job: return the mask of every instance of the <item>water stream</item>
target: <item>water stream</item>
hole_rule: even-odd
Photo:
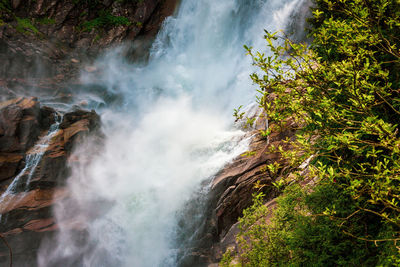
[[[1,194],[0,198],[0,202],[3,202],[8,195],[18,191],[16,188],[22,184],[26,184],[25,185],[26,190],[28,190],[30,182],[34,174],[36,169],[45,153],[47,148],[50,144],[51,140],[59,129],[60,124],[62,120],[62,116],[54,112],[55,122],[51,125],[47,133],[39,139],[31,150],[27,152],[25,160],[25,166],[12,181],[5,191]]]
[[[96,67],[102,75],[82,74],[82,81],[88,84],[102,84],[109,93],[123,95],[123,100],[116,106],[105,107],[98,111],[102,116],[102,129],[106,137],[101,151],[94,152],[95,145],[89,142],[74,151],[81,163],[72,166],[72,174],[69,178],[68,186],[71,191],[71,198],[59,204],[54,211],[60,226],[59,235],[53,240],[48,240],[41,245],[38,265],[43,266],[178,266],[177,226],[180,214],[201,190],[207,190],[207,185],[215,173],[237,156],[246,151],[249,141],[241,130],[233,125],[233,108],[253,103],[255,89],[248,75],[253,71],[250,60],[245,54],[244,43],[258,50],[264,50],[263,29],[272,31],[285,28],[294,11],[307,0],[182,0],[176,16],[168,18],[152,47],[149,62],[145,64],[130,64],[119,56],[118,49],[97,60]],[[89,98],[89,106],[99,106],[91,102],[94,98]],[[199,217],[194,214],[190,221]]]

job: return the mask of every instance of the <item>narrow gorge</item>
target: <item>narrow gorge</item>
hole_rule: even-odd
[[[276,162],[285,165],[278,153],[268,153],[270,146],[285,146],[284,139],[294,137],[296,125],[273,133],[266,139],[259,135],[259,130],[269,128],[255,100],[256,85],[251,82],[250,75],[256,70],[242,45],[250,46],[267,54],[263,31],[284,30],[297,40],[303,40],[311,2],[307,0],[143,0],[139,1],[89,0],[0,0],[0,98],[0,232],[3,241],[0,245],[0,265],[25,266],[217,266],[226,250],[236,246],[237,222],[243,211],[251,205],[256,183],[261,183],[271,206],[279,191],[272,185],[276,177],[265,172],[265,165]],[[244,119],[236,122],[232,114],[240,105],[255,121],[248,127]]]

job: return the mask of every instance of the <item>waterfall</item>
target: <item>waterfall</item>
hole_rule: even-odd
[[[31,150],[27,152],[25,160],[25,166],[12,181],[5,191],[1,194],[0,198],[0,202],[4,202],[7,196],[17,191],[17,187],[24,183],[25,185],[25,189],[28,189],[31,180],[34,174],[37,167],[46,151],[47,148],[50,144],[51,140],[57,132],[59,128],[62,118],[59,114],[55,113],[55,121],[50,127],[46,134],[40,138]]]
[[[74,152],[80,161],[72,166],[72,173],[67,183],[72,195],[57,206],[54,211],[60,228],[56,239],[43,242],[38,259],[39,266],[176,266],[178,254],[176,241],[178,216],[188,202],[193,201],[195,193],[204,188],[216,172],[233,159],[247,150],[249,139],[244,137],[244,133],[233,125],[233,108],[253,103],[255,89],[248,75],[252,72],[251,59],[245,55],[244,44],[251,46],[258,50],[264,50],[263,29],[273,31],[284,28],[293,12],[304,0],[182,0],[176,16],[168,18],[151,49],[149,61],[145,64],[128,64],[116,49],[97,60],[96,67],[102,74],[82,73],[82,81],[87,84],[99,84],[105,87],[108,93],[122,95],[122,100],[116,104],[100,109],[105,137],[102,149],[94,154],[93,144],[89,141]],[[99,107],[92,97],[88,106]]]

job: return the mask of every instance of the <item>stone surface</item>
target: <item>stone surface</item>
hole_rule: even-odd
[[[34,98],[19,98],[3,103],[0,107],[0,152],[22,152],[36,141],[40,131],[39,126],[40,119],[39,106],[37,100]]]
[[[23,156],[17,153],[1,153],[0,156],[0,181],[8,179],[15,176],[17,172],[17,170],[21,169],[22,159],[23,161]]]
[[[78,110],[64,114],[63,119],[58,130],[49,141],[48,146],[39,148],[34,144],[40,141],[43,136],[47,135],[50,125],[54,123],[54,110],[48,107],[40,107],[38,100],[31,98],[19,98],[0,103],[0,125],[2,130],[0,138],[1,149],[0,154],[0,178],[3,180],[0,185],[0,195],[4,192],[13,179],[23,168],[25,164],[24,160],[27,155],[43,152],[43,157],[33,173],[29,185],[26,184],[28,173],[23,173],[15,192],[1,196],[0,207],[1,218],[0,223],[0,234],[9,242],[14,255],[13,259],[22,266],[27,263],[30,258],[35,262],[36,252],[39,247],[40,241],[44,238],[50,238],[58,227],[52,213],[52,206],[69,196],[69,192],[63,186],[68,175],[68,161],[74,148],[88,136],[93,135],[100,139],[100,117],[93,111]],[[8,263],[8,249],[4,244],[0,244],[0,265]],[[36,121],[27,126],[24,121]],[[76,224],[70,227],[79,229]],[[13,145],[4,145],[5,141]],[[8,141],[11,137],[12,142]]]
[[[51,121],[55,111],[47,107],[47,112],[41,112],[40,105],[36,98],[23,98],[21,97],[0,103],[0,181],[13,177],[22,167],[23,156],[26,152],[38,139],[40,133],[48,128],[46,124],[47,121]]]
[[[154,0],[132,1],[109,0],[93,1],[58,0],[9,0],[10,5],[0,9],[0,86],[0,105],[0,195],[4,192],[13,180],[24,168],[27,155],[32,155],[43,152],[40,162],[33,172],[29,185],[27,185],[28,172],[21,173],[21,182],[13,193],[4,197],[0,203],[0,234],[4,236],[12,249],[14,266],[34,266],[26,263],[36,263],[36,253],[42,240],[51,237],[58,228],[52,213],[53,206],[62,200],[68,199],[69,194],[63,186],[69,173],[68,163],[80,160],[71,156],[73,149],[89,135],[101,138],[99,116],[93,111],[76,110],[65,114],[59,129],[51,139],[46,148],[34,148],[40,139],[48,133],[50,126],[54,124],[56,111],[49,107],[41,106],[36,98],[20,97],[32,95],[39,98],[51,96],[54,102],[70,104],[74,101],[76,89],[91,92],[95,91],[107,102],[109,98],[113,101],[119,97],[107,95],[106,90],[90,85],[86,87],[78,81],[81,69],[96,76],[100,71],[92,66],[97,55],[106,49],[127,41],[128,45],[124,52],[131,58],[146,58],[147,51],[164,19],[173,13],[179,0]],[[131,23],[127,25],[114,25],[110,23],[89,29],[84,29],[85,23],[94,21],[103,16],[126,17]],[[0,241],[0,266],[9,265],[8,247]],[[85,219],[66,223],[81,236]],[[91,211],[90,216],[97,216],[101,209]],[[83,98],[78,106],[87,106],[88,102]],[[107,202],[99,206],[107,207]]]
[[[251,156],[242,156],[236,159],[233,163],[222,170],[216,177],[213,184],[213,189],[216,194],[221,194],[216,205],[216,213],[219,237],[223,237],[232,225],[236,223],[243,210],[251,205],[252,201],[252,194],[260,189],[253,188],[256,182],[263,186],[261,190],[265,192],[269,198],[276,196],[272,183],[279,175],[279,173],[275,176],[271,176],[266,169],[266,165],[276,162],[283,166],[286,164],[280,159],[279,153],[270,153],[269,150],[271,145],[287,147],[282,141],[285,135],[271,135],[268,143],[262,138],[256,135],[253,139],[250,146],[249,150],[255,154]]]
[[[252,136],[251,142],[248,151],[253,153],[249,156],[243,154],[224,167],[214,178],[212,182],[212,188],[207,197],[208,201],[203,208],[205,212],[203,220],[197,227],[197,235],[193,237],[193,241],[189,244],[191,253],[185,258],[182,266],[191,266],[199,262],[204,262],[203,267],[207,264],[216,264],[221,260],[222,256],[228,248],[237,249],[236,236],[238,232],[238,219],[242,214],[243,210],[252,205],[252,194],[255,192],[264,192],[266,196],[267,205],[273,209],[275,205],[275,198],[278,194],[272,183],[281,177],[285,169],[286,162],[280,157],[279,153],[269,153],[271,145],[281,146],[285,149],[291,149],[284,141],[287,138],[294,138],[296,126],[290,122],[287,123],[287,128],[281,131],[275,131],[266,139],[260,136],[258,130],[265,128],[265,120],[259,117],[254,130],[249,131],[245,137]],[[276,174],[272,174],[267,171],[266,165],[277,162],[283,167]],[[258,183],[258,187],[254,186]]]
[[[96,6],[90,6],[90,1],[56,0],[11,0],[11,12],[0,11],[3,22],[0,27],[0,101],[41,91],[49,92],[64,104],[73,98],[74,79],[79,73],[78,69],[83,68],[87,73],[96,74],[97,70],[90,63],[98,52],[110,46],[133,40],[136,42],[127,51],[132,58],[143,57],[164,18],[173,13],[179,0],[156,0],[128,1],[110,0],[96,1]],[[68,199],[69,192],[63,186],[68,173],[67,162],[80,159],[71,159],[71,151],[90,134],[99,134],[100,119],[95,112],[77,110],[64,115],[60,128],[52,139],[32,177],[31,182],[25,193],[25,184],[21,185],[18,192],[8,196],[0,204],[0,232],[6,239],[14,251],[14,266],[25,266],[26,262],[35,262],[36,252],[41,240],[48,238],[58,229],[52,214],[52,208],[58,201]],[[277,161],[283,163],[278,154],[268,153],[270,145],[285,145],[281,140],[293,137],[294,131],[289,127],[286,131],[272,133],[268,141],[258,136],[256,131],[248,133],[254,136],[249,150],[255,153],[253,157],[240,156],[216,175],[208,201],[204,207],[196,207],[195,201],[188,209],[188,216],[197,208],[205,211],[202,224],[187,226],[193,228],[193,241],[190,245],[183,243],[186,254],[179,266],[215,266],[227,248],[235,245],[235,236],[238,232],[237,221],[244,209],[251,205],[253,192],[260,190],[266,191],[272,208],[276,194],[271,184],[278,177],[270,175],[264,171],[265,164]],[[25,164],[24,159],[28,153],[35,153],[32,148],[39,138],[45,134],[54,122],[55,111],[48,107],[41,107],[36,98],[16,98],[0,104],[0,190],[4,191],[13,179],[23,168]],[[109,11],[111,15],[127,17],[132,23],[128,25],[108,25],[102,29],[82,30],[83,23],[94,20],[99,17],[101,9]],[[28,18],[36,30],[19,28],[15,17]],[[7,247],[0,242],[0,265],[6,265],[9,260]],[[82,224],[71,221],[71,227],[80,234]],[[263,186],[259,189],[253,188],[256,181]],[[48,23],[40,23],[44,19],[48,19]],[[62,83],[67,89],[60,89]],[[262,122],[258,127],[265,127]]]
[[[78,74],[77,70],[80,66],[80,62],[93,58],[99,51],[126,41],[133,41],[139,38],[139,43],[145,43],[146,48],[157,32],[163,20],[174,12],[178,0],[159,0],[125,1],[114,0],[100,1],[51,0],[27,0],[22,2],[15,0],[6,8],[0,9],[0,16],[2,20],[0,27],[0,78],[15,77],[21,78],[42,76],[53,77],[61,75],[63,80],[67,80]],[[130,23],[114,23],[122,17]],[[137,43],[134,47],[140,47]]]
[[[212,249],[211,257],[215,262],[219,262],[224,252],[230,247],[236,248],[237,244],[235,238],[238,232],[238,219],[242,214],[243,210],[252,205],[252,194],[256,192],[265,192],[267,204],[272,209],[276,206],[275,198],[279,195],[272,183],[281,177],[287,168],[286,162],[281,158],[279,153],[273,153],[269,152],[271,146],[277,147],[281,146],[285,151],[291,148],[284,140],[294,138],[296,126],[293,122],[287,121],[285,129],[278,131],[273,131],[270,136],[266,139],[260,136],[257,130],[264,129],[265,124],[259,124],[253,133],[253,137],[249,149],[253,154],[249,156],[242,155],[224,168],[214,179],[212,192],[215,198],[215,209],[213,215],[216,222],[217,237]],[[276,174],[272,174],[267,170],[266,165],[274,163],[276,161],[281,166]]]

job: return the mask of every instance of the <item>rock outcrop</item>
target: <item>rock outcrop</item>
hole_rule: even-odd
[[[0,164],[1,172],[0,233],[8,243],[12,250],[14,262],[18,263],[20,259],[24,260],[19,264],[26,264],[26,262],[35,262],[36,252],[42,239],[51,235],[58,228],[52,213],[52,206],[59,201],[68,197],[69,192],[64,186],[68,173],[68,161],[75,160],[70,157],[73,149],[89,135],[93,135],[101,138],[99,116],[93,111],[78,110],[64,114],[58,114],[53,109],[46,107],[41,107],[38,101],[34,98],[18,98],[0,104],[0,137],[1,151]],[[0,264],[6,264],[9,260],[8,247],[0,242]],[[42,155],[36,167],[27,166],[30,154]],[[57,125],[57,116],[62,116],[62,120]],[[13,190],[7,190],[14,181]],[[43,139],[50,134],[51,138]],[[48,143],[43,143],[44,139]]]
[[[0,182],[15,176],[22,167],[23,159],[24,155],[27,151],[37,140],[41,132],[47,129],[54,119],[54,111],[50,109],[46,108],[41,109],[37,99],[33,98],[21,98],[23,97],[0,103]]]
[[[287,171],[288,165],[278,152],[271,153],[271,147],[281,147],[285,150],[289,150],[290,146],[285,140],[293,139],[295,135],[296,124],[292,122],[288,121],[284,130],[274,131],[269,135],[268,139],[261,137],[257,130],[251,133],[253,136],[249,149],[251,155],[243,155],[239,157],[221,171],[214,179],[212,193],[215,198],[215,209],[213,214],[216,222],[217,235],[212,250],[212,257],[215,262],[219,262],[228,247],[236,247],[236,236],[239,231],[238,226],[238,220],[244,209],[248,208],[252,203],[253,197],[253,193],[260,192],[265,193],[266,206],[273,208],[275,205],[275,199],[279,194],[272,183],[281,178]],[[277,172],[271,174],[266,165],[277,163],[281,166]],[[266,127],[259,123],[260,119],[258,119],[258,129]],[[275,128],[271,124],[270,127]]]
[[[0,59],[2,63],[0,67],[0,78],[13,77],[33,77],[44,76],[53,77],[61,74],[67,79],[71,78],[79,67],[79,63],[94,57],[102,49],[127,41],[132,41],[140,37],[140,43],[150,43],[157,32],[163,20],[174,12],[178,0],[150,0],[136,1],[104,0],[100,1],[84,0],[79,1],[73,0],[12,0],[0,2]]]
[[[213,184],[213,191],[220,196],[216,205],[216,214],[218,229],[218,233],[220,238],[224,237],[232,225],[236,223],[238,218],[242,215],[242,211],[251,205],[252,201],[252,193],[262,190],[271,199],[275,197],[274,188],[272,184],[280,175],[284,168],[283,167],[275,174],[271,174],[265,166],[277,162],[281,166],[285,166],[285,162],[278,152],[270,153],[271,146],[277,147],[281,146],[284,150],[288,149],[288,145],[283,141],[287,138],[293,137],[295,132],[292,127],[288,126],[287,130],[273,133],[269,136],[268,140],[260,136],[258,132],[253,132],[253,136],[249,149],[252,155],[243,155],[238,158],[232,163],[224,168],[215,178]],[[260,184],[259,188],[253,187],[256,183]]]
[[[271,146],[282,146],[283,149],[289,149],[289,145],[284,140],[294,138],[296,125],[293,123],[288,122],[285,130],[272,132],[268,139],[263,137],[259,134],[259,130],[265,128],[265,120],[258,118],[255,129],[247,133],[246,137],[251,136],[251,142],[248,149],[249,153],[243,154],[224,167],[213,179],[211,189],[207,196],[208,200],[204,207],[200,207],[205,211],[204,217],[200,224],[196,226],[196,235],[192,237],[192,241],[188,246],[186,254],[182,259],[180,266],[217,266],[227,248],[236,247],[236,236],[239,231],[237,222],[243,211],[252,204],[253,197],[251,196],[256,192],[265,192],[268,207],[274,207],[275,203],[274,199],[279,195],[272,183],[281,177],[286,171],[285,167],[287,164],[282,158],[279,153],[270,153]],[[274,174],[268,171],[266,165],[275,163],[279,163],[282,167]]]
[[[34,88],[48,92],[63,103],[67,103],[73,96],[74,84],[71,80],[85,61],[90,61],[100,50],[127,40],[136,40],[139,44],[133,47],[132,55],[143,54],[143,50],[157,32],[164,18],[172,14],[179,0],[146,0],[140,1],[104,0],[95,1],[87,0],[12,0],[0,2],[0,62],[0,98],[8,99],[17,95],[16,90],[22,89],[22,95]],[[52,206],[68,198],[70,192],[63,186],[69,171],[67,162],[77,160],[70,157],[73,149],[89,135],[99,135],[99,116],[94,112],[78,110],[64,114],[62,120],[45,146],[35,146],[49,134],[51,126],[55,124],[59,115],[54,109],[40,105],[37,99],[21,97],[0,103],[0,220],[0,235],[4,237],[14,254],[14,265],[21,266],[27,262],[36,262],[35,257],[41,240],[52,237],[58,227],[52,213]],[[194,234],[190,244],[182,244],[184,252],[180,266],[202,266],[218,262],[227,247],[234,245],[237,231],[237,221],[243,210],[252,204],[252,193],[259,190],[266,192],[270,201],[268,205],[274,206],[273,198],[277,195],[272,184],[279,176],[268,173],[265,168],[266,164],[277,162],[285,165],[277,153],[269,153],[270,146],[286,145],[282,140],[293,137],[294,133],[290,125],[286,131],[272,133],[268,140],[259,136],[257,130],[247,133],[253,137],[249,150],[253,156],[240,156],[216,175],[205,206],[188,208],[189,217],[194,208],[206,211],[201,225],[192,225]],[[9,263],[9,249],[0,239],[0,266]],[[41,159],[36,167],[25,170],[28,156],[41,153]],[[11,192],[4,193],[17,175],[21,179]],[[260,184],[259,189],[254,187],[256,181]],[[85,89],[79,84],[80,91]],[[97,89],[91,86],[91,92]]]
[[[116,96],[109,96],[105,90],[92,85],[82,85],[78,80],[80,71],[87,64],[91,64],[98,54],[108,48],[128,41],[129,45],[125,52],[130,59],[139,56],[146,58],[146,52],[165,18],[173,14],[179,0],[144,0],[137,1],[103,0],[96,1],[88,0],[6,0],[0,2],[0,102],[0,125],[0,266],[7,266],[10,260],[9,247],[12,251],[13,266],[33,266],[36,261],[37,253],[42,240],[50,238],[57,232],[58,226],[53,213],[53,206],[62,201],[68,201],[70,193],[64,185],[69,173],[69,164],[81,160],[71,156],[72,150],[89,136],[101,139],[99,116],[93,111],[86,111],[79,108],[88,104],[76,102],[76,90],[99,94],[106,101]],[[43,95],[45,99],[51,96],[52,101],[78,107],[72,112],[61,114],[52,108],[40,105],[39,100]],[[40,157],[36,165],[29,165],[34,157]],[[21,95],[27,96],[32,95],[39,97],[17,97]],[[85,71],[92,72],[93,68],[88,67]],[[62,114],[62,120],[56,123]]]

